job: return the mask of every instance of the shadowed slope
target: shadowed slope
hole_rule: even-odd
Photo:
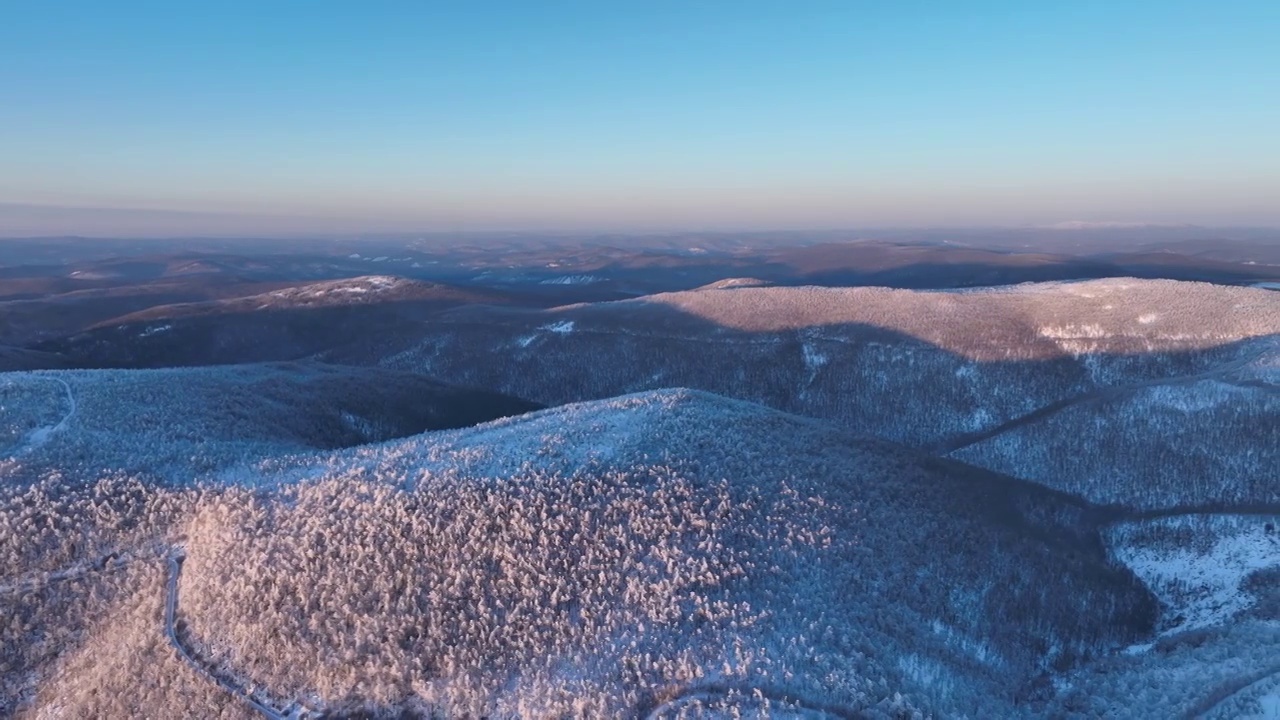
[[[96,283],[86,280],[68,280],[68,287],[35,287],[30,295],[20,294],[13,298],[0,298],[0,343],[27,346],[81,332],[118,316],[176,303],[186,303],[258,293],[280,287],[283,283],[253,282],[235,278],[216,278],[195,277],[162,279],[140,284],[117,284],[105,287],[91,287]],[[24,288],[0,281],[0,287],[9,286],[12,293]]]
[[[416,348],[385,359],[385,364],[555,404],[673,385],[691,386],[837,422],[858,434],[882,437],[938,452],[952,452],[972,462],[1080,493],[1097,502],[1155,508],[1218,502],[1273,502],[1280,499],[1270,468],[1280,461],[1278,445],[1267,440],[1280,425],[1275,389],[1275,354],[1280,331],[1280,295],[1261,290],[1186,283],[1112,280],[951,293],[928,293],[879,289],[743,288],[699,291],[542,311],[487,308],[464,308],[439,315]],[[1159,468],[1178,484],[1152,482],[1156,455],[1166,458]],[[1039,458],[1030,469],[1019,458]]]
[[[42,369],[54,369],[63,367],[69,364],[64,358],[55,354],[8,346],[0,345],[0,373],[6,372]]]
[[[40,348],[64,354],[83,367],[157,367],[228,364],[306,359],[324,353],[339,361],[370,365],[379,357],[404,349],[418,337],[421,324],[441,310],[478,302],[501,303],[514,301],[508,295],[386,276],[367,276],[299,285],[250,296],[204,302],[158,306],[101,321],[85,332],[39,344]]]
[[[0,404],[6,409],[0,424],[0,466],[12,477],[30,477],[49,471],[88,481],[113,470],[149,476],[184,485],[246,459],[380,441],[430,430],[465,426],[535,409],[536,405],[493,393],[455,388],[412,373],[305,363],[155,370],[87,370],[0,374]]]

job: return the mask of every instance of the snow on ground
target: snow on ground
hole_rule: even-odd
[[[571,320],[562,320],[540,326],[536,329],[540,331],[545,331],[561,335],[568,335],[574,331],[575,321]],[[527,348],[537,340],[539,336],[538,332],[516,338],[515,343],[521,348]]]
[[[1255,700],[1258,707],[1258,713],[1243,717],[1242,720],[1280,720],[1280,680],[1276,680],[1278,681],[1264,694]]]
[[[517,471],[532,461],[545,466],[560,465],[570,469],[611,460],[626,446],[641,439],[660,420],[670,420],[673,409],[700,410],[712,396],[683,389],[668,389],[564,406],[499,420],[472,428],[433,435],[427,453],[437,460],[447,457],[477,477],[501,477]],[[424,448],[414,448],[410,455],[417,455]]]
[[[377,434],[377,430],[373,423],[367,419],[358,415],[344,410],[340,412],[340,416],[341,420],[346,427],[351,430],[358,433],[363,437],[370,439],[376,438]]]
[[[1044,326],[1040,328],[1039,333],[1041,337],[1063,340],[1086,339],[1100,339],[1108,337],[1110,333],[1098,324],[1077,324],[1069,323],[1064,325],[1052,326]]]
[[[1254,605],[1255,597],[1241,586],[1252,572],[1280,565],[1280,516],[1187,515],[1118,524],[1107,532],[1107,542],[1114,556],[1133,571],[1165,606],[1164,633],[1177,632],[1222,624]]]
[[[748,287],[761,287],[770,285],[770,282],[756,278],[742,277],[736,278],[727,278],[710,283],[698,288],[698,290],[730,289]]]
[[[934,633],[946,638],[948,645],[957,649],[972,658],[984,664],[995,666],[1000,665],[1003,661],[998,652],[980,640],[969,637],[964,633],[948,625],[940,620],[936,619],[931,623],[931,628]]]
[[[575,324],[575,322],[571,320],[563,320],[539,327],[541,329],[560,334],[567,334],[573,332]]]
[[[157,326],[149,327],[139,334],[139,337],[149,337],[169,330],[173,327],[170,323]]]
[[[594,284],[602,281],[602,279],[596,276],[583,274],[577,275],[566,275],[539,281],[543,285],[571,285]]]
[[[809,341],[803,341],[802,346],[802,355],[804,364],[808,374],[804,384],[800,390],[801,395],[807,394],[809,387],[815,383],[822,369],[829,361],[829,357],[822,353]]]
[[[1252,682],[1220,701],[1206,712],[1198,716],[1206,720],[1280,720],[1280,672],[1271,672]]]
[[[393,289],[410,281],[395,277],[376,275],[316,283],[298,287],[288,288],[268,293],[268,296],[295,300],[304,299],[314,299],[334,296],[351,295],[360,295],[380,292]]]
[[[77,413],[77,401],[69,384],[61,378],[37,373],[12,373],[0,388],[0,410],[6,415],[0,423],[0,441],[7,439],[16,440],[16,444],[7,450],[0,450],[2,454],[14,457],[24,455],[46,444],[53,435],[63,430]]]
[[[1144,389],[1139,397],[1138,408],[1142,411],[1150,412],[1154,410],[1172,410],[1185,413],[1203,412],[1225,404],[1243,403],[1250,399],[1252,391],[1248,388],[1243,388],[1216,380],[1211,379],[1198,382],[1193,385],[1173,385],[1155,386]]]
[[[827,363],[828,358],[809,343],[805,342],[802,346],[805,365],[810,370],[811,374],[815,374],[821,367]]]
[[[1278,687],[1267,695],[1259,699],[1259,704],[1262,711],[1258,720],[1280,720],[1280,687]]]

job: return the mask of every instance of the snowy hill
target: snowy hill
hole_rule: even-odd
[[[1055,668],[1065,668],[1148,637],[1156,620],[1155,598],[1127,571],[1110,563],[1098,538],[1100,516],[1087,506],[1039,487],[875,441],[856,440],[834,426],[695,391],[666,390],[547,410],[472,427],[333,452],[262,459],[223,476],[230,483],[197,491],[135,487],[160,514],[113,526],[113,495],[90,495],[79,504],[51,496],[44,511],[70,527],[87,523],[100,546],[123,536],[135,547],[181,544],[186,552],[176,593],[184,640],[215,675],[260,688],[277,701],[346,712],[439,711],[450,716],[635,716],[766,702],[798,713],[833,707],[845,714],[1008,714],[1020,687]],[[106,609],[89,625],[37,700],[89,714],[160,712],[185,702],[164,647],[155,648],[162,579],[137,568],[133,586],[106,579],[125,611]],[[106,636],[122,646],[127,667],[109,677],[80,653],[99,652]]]
[[[369,368],[350,368],[308,363],[134,371],[84,370],[0,374],[0,470],[9,480],[35,477],[50,471],[67,478],[90,481],[104,474],[119,472],[182,485],[209,478],[210,473],[255,458],[380,441],[435,429],[458,427],[535,409],[530,403],[490,393],[453,388],[415,374]]]
[[[272,310],[428,300],[457,304],[491,298],[484,293],[445,285],[390,276],[373,275],[303,284],[249,296],[204,302],[159,306],[104,322],[101,326],[157,321],[196,315],[219,314]]]
[[[229,300],[158,308],[70,339],[56,350],[131,364],[222,362],[281,356],[334,360],[145,370],[62,370],[0,373],[0,622],[0,716],[242,717],[255,707],[269,716],[604,717],[1267,717],[1280,685],[1275,649],[1280,633],[1280,294],[1264,289],[1122,279],[952,291],[757,286],[731,280],[693,291],[543,309],[493,305],[466,289],[374,276],[289,287]],[[15,363],[56,359],[17,350]]]
[[[103,321],[86,331],[42,343],[40,348],[66,356],[84,367],[165,367],[277,361],[317,358],[346,363],[366,364],[415,342],[422,324],[442,310],[472,303],[503,303],[512,301],[505,294],[387,276],[369,276],[303,284],[244,297],[158,306]]]

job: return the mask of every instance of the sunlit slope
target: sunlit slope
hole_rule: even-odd
[[[678,389],[549,410],[484,426],[284,463],[262,463],[258,470],[304,481],[256,503],[229,499],[201,504],[186,529],[187,558],[180,592],[189,629],[215,661],[289,698],[312,697],[328,708],[437,708],[448,715],[625,716],[692,694],[758,693],[800,706],[972,713],[1004,706],[1022,682],[1144,636],[1155,619],[1153,599],[1130,574],[1107,564],[1088,509],[1031,485],[876,442],[856,441],[836,428],[736,401]]]
[[[344,450],[269,456],[220,475],[222,483],[186,489],[120,478],[80,486],[48,478],[23,489],[7,485],[0,543],[5,567],[0,602],[23,620],[6,628],[6,647],[19,648],[4,679],[28,709],[92,715],[163,714],[195,701],[206,715],[238,712],[238,701],[174,662],[163,624],[166,556],[186,555],[176,593],[180,635],[211,672],[259,688],[282,703],[338,711],[438,710],[446,716],[645,716],[700,704],[722,708],[766,701],[776,709],[999,714],[1037,677],[1147,636],[1157,620],[1154,599],[1131,574],[1107,563],[1092,509],[1039,487],[879,442],[855,440],[837,427],[702,393],[675,389],[553,409],[479,426]],[[102,653],[118,655],[127,672],[107,671]]]

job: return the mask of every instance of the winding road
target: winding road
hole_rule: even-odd
[[[67,410],[55,425],[39,427],[31,431],[23,442],[8,453],[13,456],[20,456],[28,453],[38,448],[46,443],[52,435],[65,429],[68,423],[78,413],[78,404],[74,393],[70,385],[61,378],[53,376],[37,376],[43,379],[52,380],[62,387],[67,403]]]
[[[318,713],[295,702],[273,703],[269,705],[259,699],[258,695],[240,683],[216,672],[198,660],[195,655],[179,638],[177,628],[178,603],[179,599],[178,587],[185,553],[181,548],[174,548],[167,557],[169,571],[166,586],[164,632],[169,643],[184,662],[198,675],[215,684],[253,709],[263,716],[272,720],[299,720],[318,717]],[[271,705],[283,705],[283,711]]]
[[[1267,669],[1251,675],[1240,678],[1217,688],[1185,714],[1186,720],[1207,720],[1215,715],[1215,711],[1224,707],[1227,703],[1262,684],[1271,680],[1280,680],[1280,663]]]
[[[319,717],[319,713],[296,702],[279,702],[268,704],[259,699],[261,692],[255,693],[203,664],[179,638],[177,627],[178,603],[178,586],[185,553],[181,548],[170,548],[166,555],[161,548],[152,547],[133,551],[113,551],[90,561],[80,562],[57,571],[32,573],[0,585],[0,595],[32,591],[54,582],[70,580],[93,573],[117,571],[138,560],[151,560],[164,553],[168,566],[164,615],[164,634],[178,655],[196,674],[217,685],[249,706],[265,717],[274,720],[304,720]],[[271,705],[281,705],[285,710],[278,710]]]
[[[1259,359],[1267,352],[1268,348],[1262,348],[1254,352],[1202,372],[1183,376],[1157,378],[1128,384],[1103,387],[1053,402],[990,428],[962,434],[927,447],[926,451],[939,455],[947,455],[1017,429],[1037,422],[1071,407],[1092,402],[1101,402],[1118,399],[1145,389],[1154,387],[1187,385],[1207,380],[1222,380],[1228,375],[1240,370]],[[1253,388],[1280,392],[1280,387],[1257,379],[1229,383]]]

